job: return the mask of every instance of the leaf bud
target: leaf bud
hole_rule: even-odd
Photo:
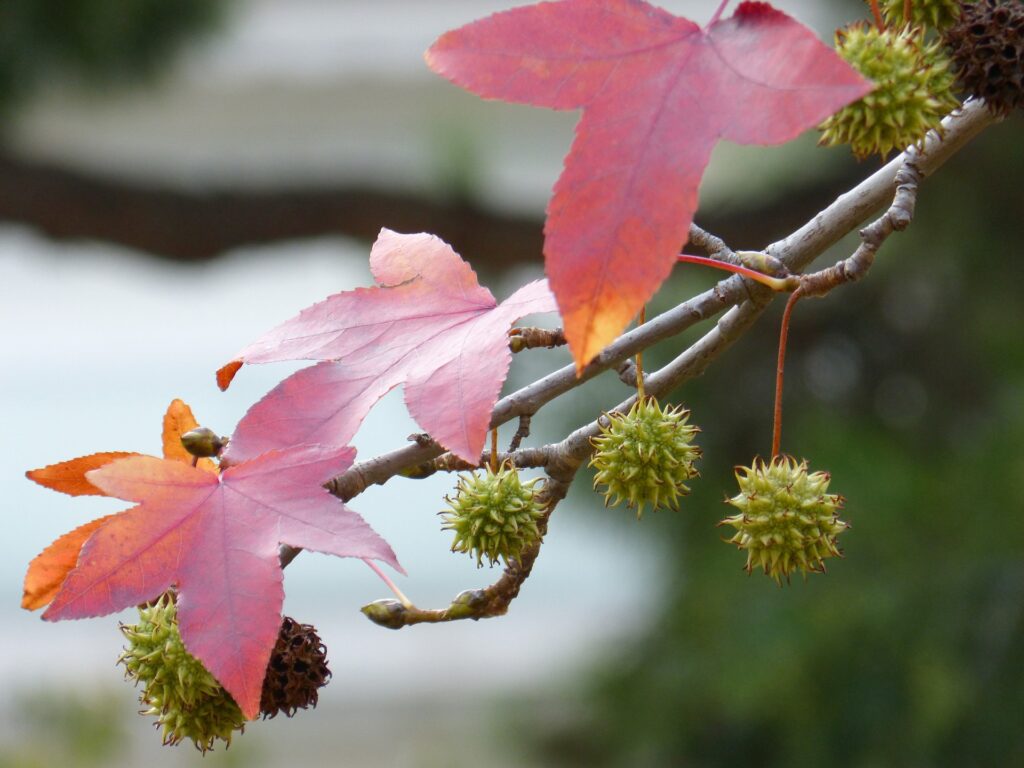
[[[477,615],[480,608],[486,601],[486,592],[482,589],[470,589],[460,592],[452,601],[447,612],[450,618],[457,619],[478,617]]]
[[[181,443],[190,454],[198,458],[217,457],[228,442],[226,438],[220,437],[212,430],[206,427],[198,427],[181,435]]]
[[[404,617],[407,609],[396,599],[380,599],[363,606],[361,610],[370,620],[381,626],[392,629],[400,629],[405,626]]]

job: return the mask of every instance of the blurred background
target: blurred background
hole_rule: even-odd
[[[847,496],[846,559],[787,589],[741,571],[744,556],[719,541],[723,496],[735,493],[732,467],[768,450],[779,305],[702,377],[674,394],[704,427],[702,477],[679,514],[648,514],[640,524],[622,509],[605,510],[583,472],[555,517],[536,571],[504,619],[387,631],[365,621],[357,608],[387,592],[362,564],[305,554],[287,570],[285,613],[319,628],[335,675],[317,710],[250,725],[229,750],[206,755],[203,765],[502,766],[979,766],[1024,764],[1024,316],[1019,286],[1024,284],[1024,145],[1019,114],[985,133],[923,188],[913,229],[890,240],[867,281],[799,307],[791,335],[784,448],[833,473],[832,489]],[[5,428],[0,453],[8,552],[0,568],[0,766],[176,765],[201,759],[188,745],[164,749],[115,662],[122,646],[116,617],[48,625],[18,607],[27,561],[65,530],[119,508],[114,500],[62,497],[24,480],[24,470],[100,450],[158,451],[161,416],[173,397],[188,400],[201,422],[227,434],[249,405],[294,368],[282,365],[247,367],[227,394],[216,391],[212,372],[255,336],[330,293],[368,284],[368,246],[380,228],[438,233],[468,258],[499,299],[541,272],[542,211],[571,139],[575,115],[479,101],[429,73],[421,54],[441,32],[516,3],[493,0],[5,0],[0,6],[0,392]],[[817,149],[810,135],[780,148],[718,147],[705,180],[698,221],[736,247],[759,248],[792,230],[879,164],[852,162],[847,151]],[[391,542],[410,575],[399,584],[421,606],[443,606],[460,590],[490,584],[498,575],[452,553],[435,515],[454,479],[436,477],[375,488],[352,503]],[[628,394],[610,374],[534,418],[535,444],[561,436]],[[363,459],[399,446],[415,428],[394,392],[369,417],[355,441]],[[864,13],[861,2],[776,2],[830,40],[834,26]],[[680,268],[654,301],[660,310],[714,283],[718,275]],[[564,350],[518,355],[508,390],[569,362]],[[703,23],[717,2],[675,0],[664,7]],[[667,361],[706,326],[653,350],[648,364]],[[849,253],[849,239],[824,260]]]

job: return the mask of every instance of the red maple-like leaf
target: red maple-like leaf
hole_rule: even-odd
[[[370,267],[378,286],[339,293],[301,312],[243,349],[235,360],[218,371],[218,383],[225,389],[242,364],[302,359],[326,361],[290,376],[252,407],[235,429],[224,457],[233,462],[248,459],[268,450],[301,443],[346,444],[374,404],[389,391],[404,382],[407,407],[420,426],[450,451],[471,462],[479,461],[493,409],[511,362],[507,333],[511,324],[527,314],[554,311],[556,303],[544,280],[525,285],[499,306],[490,291],[479,285],[474,271],[447,243],[429,234],[403,235],[383,229],[371,251]]]
[[[724,139],[744,144],[773,144],[788,141],[870,90],[871,86],[807,28],[763,2],[741,2],[733,16],[704,28],[639,0],[562,0],[511,9],[444,34],[425,54],[430,67],[458,85],[483,96],[556,109],[583,109],[574,141],[548,207],[545,234],[546,269],[578,368],[582,367],[621,332],[669,274],[686,237],[697,203],[699,182],[717,140]]]
[[[382,560],[401,570],[391,548],[361,517],[329,494],[321,484],[351,465],[356,450],[313,445],[272,452],[217,473],[176,460],[142,456],[119,459],[86,473],[87,480],[107,495],[135,502],[138,506],[107,518],[90,536],[43,618],[54,620],[104,615],[154,599],[172,586],[176,588],[180,631],[186,648],[201,661],[233,697],[247,717],[254,718],[259,712],[262,681],[280,627],[283,592],[278,550],[281,543],[340,556]]]
[[[61,536],[31,561],[24,582],[22,607],[34,611],[48,604],[60,588],[67,575],[77,564],[81,548],[92,534],[112,515],[92,521]],[[26,476],[40,485],[72,496],[87,495],[106,495],[86,478],[89,472],[119,459],[140,455],[127,452],[105,452],[77,458],[27,472]],[[193,458],[181,444],[181,435],[199,426],[190,407],[180,399],[175,399],[169,406],[163,418],[162,444],[164,458],[192,464]],[[209,459],[201,459],[196,464],[207,471],[217,472],[216,465]]]

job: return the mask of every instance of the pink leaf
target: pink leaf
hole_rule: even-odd
[[[697,204],[699,183],[714,146],[720,138],[753,145],[786,142],[869,91],[871,86],[807,28],[763,2],[741,2],[734,16],[703,29],[640,0],[564,0],[515,8],[446,33],[427,51],[427,63],[438,73],[481,96],[559,109],[584,109],[549,206],[545,230],[546,268],[578,370],[615,339],[664,281],[685,241]]]
[[[280,624],[283,593],[278,551],[281,543],[345,557],[375,558],[401,569],[390,547],[361,518],[323,490],[322,484],[352,464],[355,449],[299,446],[233,466],[219,475],[178,461],[139,456],[119,460],[87,473],[87,480],[108,495],[135,502],[139,505],[110,519],[86,541],[76,565],[42,617],[53,620],[105,615],[153,599],[172,586],[177,586],[180,629],[185,645],[231,694],[249,719],[259,714],[261,685]]]
[[[475,462],[480,458],[492,411],[512,360],[507,344],[507,330],[521,316],[555,310],[554,299],[543,280],[526,285],[499,306],[489,290],[480,286],[472,269],[444,242],[429,234],[403,235],[383,229],[371,252],[370,266],[379,286],[340,293],[309,308],[250,344],[218,374],[225,387],[240,363],[260,363],[296,359],[325,360],[286,379],[249,410],[235,430],[225,456],[234,463],[278,447],[304,443],[345,444],[352,437],[370,409],[386,393],[403,382],[409,412],[434,439],[464,459]]]

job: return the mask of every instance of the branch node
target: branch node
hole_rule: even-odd
[[[512,352],[517,353],[529,349],[542,347],[550,349],[566,345],[567,341],[563,329],[559,328],[553,329],[546,329],[534,327],[517,327],[509,330],[509,347]]]
[[[629,387],[635,389],[637,386],[637,370],[634,358],[628,358],[617,366],[616,371],[619,379]]]
[[[509,447],[509,453],[513,453],[519,449],[522,442],[525,438],[529,437],[531,425],[532,414],[528,413],[524,413],[519,416],[518,428],[511,441]]]

